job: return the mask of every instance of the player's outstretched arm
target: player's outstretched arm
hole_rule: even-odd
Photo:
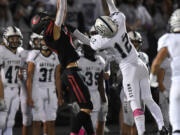
[[[57,9],[55,21],[54,30],[53,32],[54,40],[58,40],[60,38],[61,26],[64,22],[65,20],[67,8],[67,4],[66,0],[57,0]]]
[[[114,3],[114,0],[106,0],[110,13],[111,14],[115,12],[119,12],[119,11],[116,7]]]
[[[73,35],[73,36],[80,40],[83,44],[90,45],[90,40],[86,35],[82,33],[77,29],[72,33]]]

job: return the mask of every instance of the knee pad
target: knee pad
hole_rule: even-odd
[[[23,125],[28,126],[30,126],[32,123],[32,117],[24,116],[23,117]]]
[[[0,123],[0,129],[4,129],[6,126],[6,118],[1,119],[3,118],[1,118]]]
[[[15,122],[14,120],[8,120],[7,125],[8,128],[12,128],[14,126]]]
[[[106,121],[107,113],[102,113],[104,112],[100,111],[98,113],[98,120],[104,122]]]

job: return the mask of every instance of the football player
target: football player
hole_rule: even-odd
[[[4,93],[4,99],[6,107],[0,111],[0,135],[12,135],[12,129],[14,125],[15,121],[15,116],[17,111],[19,107],[19,84],[18,73],[21,66],[21,57],[17,50],[18,47],[22,45],[22,41],[23,37],[21,32],[20,29],[14,26],[8,26],[5,30],[3,34],[3,45],[0,45],[0,55],[1,75],[1,80],[0,84],[1,92],[3,89]]]
[[[122,125],[122,130],[123,134],[125,132],[130,132],[127,134],[132,135],[136,135],[137,133],[134,123],[133,114],[131,109],[130,108],[130,103],[128,102],[123,90],[121,92],[120,98],[121,96],[122,110],[123,115],[120,116],[123,116],[124,125]],[[143,52],[140,52],[140,48],[142,47],[142,38],[139,32],[135,31],[131,31],[127,33],[129,34],[128,35],[131,42],[134,46],[138,52],[138,56],[144,63],[145,64],[146,64],[148,68],[149,66],[149,60],[148,55]]]
[[[27,59],[28,65],[27,87],[28,91],[28,96],[27,101],[28,105],[32,107],[33,118],[32,129],[33,135],[38,135],[40,134],[40,130],[41,122],[45,123],[45,126],[47,126],[47,134],[51,135],[55,135],[55,125],[56,115],[58,100],[60,98],[59,102],[63,102],[61,101],[60,89],[61,85],[60,80],[60,64],[57,55],[49,49],[48,48],[44,40],[41,40],[41,49],[39,50],[32,50],[29,54]],[[58,97],[57,99],[56,90],[57,89]]]
[[[89,91],[85,83],[82,79],[82,76],[77,64],[77,60],[79,59],[79,56],[75,50],[72,44],[71,35],[69,31],[70,28],[65,27],[67,26],[62,25],[64,21],[66,12],[66,0],[58,0],[57,3],[57,12],[56,17],[55,19],[44,13],[41,13],[35,16],[32,20],[32,28],[35,33],[39,34],[43,34],[43,36],[49,48],[50,48],[57,52],[62,68],[62,72],[61,77],[64,85],[70,87],[68,88],[72,91],[75,98],[80,107],[80,111],[72,121],[72,124],[71,135],[76,135],[79,131],[82,126],[84,127],[88,135],[93,135],[94,133],[92,122],[90,115],[91,112],[93,108],[93,105],[90,99],[90,96]]]
[[[141,105],[140,98],[142,97],[143,102],[148,106],[148,108],[152,113],[157,123],[160,134],[167,134],[167,131],[164,126],[164,123],[161,111],[158,105],[154,101],[152,97],[149,82],[149,75],[148,70],[144,63],[138,58],[138,54],[135,48],[130,41],[127,32],[125,22],[125,18],[124,14],[117,9],[114,4],[114,0],[106,0],[110,11],[110,16],[102,16],[97,19],[95,23],[95,28],[99,35],[88,40],[85,36],[81,36],[77,35],[81,41],[85,43],[90,45],[94,50],[100,50],[105,49],[112,53],[110,54],[116,56],[116,60],[118,61],[121,72],[122,70],[123,80],[123,86],[127,99],[130,103],[131,109],[132,109],[135,122],[138,131],[138,135],[143,135],[145,131],[145,122],[144,111]],[[140,89],[144,89],[142,90],[140,96]]]
[[[170,126],[169,117],[169,95],[171,83],[171,75],[172,73],[170,65],[171,61],[171,58],[169,57],[167,57],[162,63],[160,66],[160,68],[157,75],[157,79],[159,86],[158,85],[159,93],[159,103],[161,108],[165,123],[166,127],[171,128]],[[162,36],[163,37],[158,40],[158,46],[157,51],[159,51],[162,47],[164,43],[166,39],[162,38],[164,37]]]
[[[20,98],[21,104],[21,108],[23,123],[22,131],[22,135],[26,135],[31,134],[31,129],[30,127],[32,123],[32,108],[27,105],[27,89],[26,85],[27,75],[27,64],[26,60],[29,52],[29,50],[25,50],[21,47],[20,47],[17,49],[21,51],[21,55],[23,58],[24,63],[23,64],[23,69],[21,71],[21,75],[22,77],[20,82],[21,82]],[[41,36],[37,34],[33,33],[30,35],[30,39],[29,44],[32,50],[36,50],[40,49],[40,43],[42,39],[42,36]]]
[[[93,104],[93,109],[91,114],[91,118],[93,122],[93,126],[96,131],[96,134],[99,135],[103,134],[103,131],[99,132],[100,129],[96,127],[99,125],[98,122],[100,108],[103,113],[106,113],[108,109],[107,99],[106,99],[104,87],[104,78],[105,60],[99,55],[97,55],[95,51],[90,48],[88,48],[84,47],[85,45],[84,46],[83,50],[83,54],[78,62],[79,66],[82,70],[83,75],[86,83],[89,89],[91,97],[91,100]],[[103,114],[101,113],[101,117],[104,117]],[[105,121],[104,119],[106,118],[100,118],[103,119],[103,123]],[[101,128],[104,129],[104,127]],[[104,124],[102,125],[105,126]]]
[[[128,31],[128,35],[129,37],[131,42],[134,46],[138,52],[138,57],[145,63],[149,70],[149,58],[147,54],[141,51],[143,40],[142,42],[142,37],[140,33],[136,31],[130,31],[129,33]]]
[[[159,44],[162,40],[161,47],[159,47],[159,51],[156,57],[153,62],[151,67],[151,71],[150,80],[152,85],[157,86],[158,86],[157,80],[157,76],[156,75],[158,72],[161,64],[164,60],[166,58],[169,56],[172,58],[171,62],[171,66],[172,74],[171,79],[172,81],[170,91],[170,105],[169,107],[170,121],[172,125],[173,135],[180,135],[180,127],[179,123],[180,119],[180,111],[179,107],[180,101],[180,94],[179,87],[180,79],[180,71],[179,73],[180,66],[179,62],[180,58],[180,45],[179,47],[180,41],[180,9],[176,9],[172,14],[169,21],[171,32],[171,33],[164,34],[159,40]]]

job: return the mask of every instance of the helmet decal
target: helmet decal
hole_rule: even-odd
[[[40,17],[39,16],[35,16],[32,20],[33,25],[34,24],[37,24],[39,21]]]

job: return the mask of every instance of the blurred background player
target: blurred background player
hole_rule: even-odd
[[[21,55],[17,52],[17,48],[22,45],[22,41],[23,37],[21,33],[20,29],[14,26],[10,26],[6,28],[3,34],[3,44],[5,45],[0,45],[0,57],[1,73],[1,77],[2,79],[0,85],[2,85],[0,88],[4,90],[4,99],[6,107],[2,110],[0,112],[0,135],[12,135],[12,129],[15,123],[15,117],[16,113],[19,108],[19,82],[18,75],[22,60],[21,59]]]
[[[144,52],[141,51],[141,50],[143,43],[142,37],[140,33],[136,31],[130,31],[129,33],[128,31],[128,35],[131,42],[134,46],[138,52],[138,57],[145,63],[149,70],[149,59],[148,55]]]
[[[48,127],[43,129],[47,129],[47,133],[45,130],[44,132],[50,135],[55,135],[55,128],[56,112],[58,107],[57,102],[58,104],[58,99],[61,99],[60,91],[61,87],[60,78],[60,64],[57,56],[55,53],[48,49],[44,40],[41,40],[41,49],[39,50],[32,50],[29,54],[27,59],[28,65],[27,87],[28,91],[28,100],[27,98],[28,105],[32,107],[33,117],[33,122],[32,126],[33,130],[33,135],[39,135],[40,133],[41,122],[45,123],[44,127],[45,126],[47,126]],[[57,99],[56,90],[57,89],[58,97]]]
[[[167,33],[162,36],[159,40],[159,44],[161,40],[161,48],[158,53],[152,64],[151,69],[151,73],[150,80],[152,85],[157,86],[158,86],[157,79],[157,75],[161,64],[169,55],[171,58],[171,68],[172,72],[171,81],[172,79],[170,94],[170,106],[169,111],[170,117],[170,121],[172,125],[172,127],[173,135],[180,135],[180,124],[179,126],[180,116],[179,117],[180,112],[179,105],[180,101],[179,82],[180,84],[179,77],[180,73],[179,71],[180,67],[179,63],[180,55],[179,57],[180,47],[179,48],[180,40],[180,34],[179,36],[180,30],[180,9],[176,9],[172,14],[169,20],[170,27],[171,33]]]
[[[164,118],[165,126],[170,129],[169,114],[169,96],[171,84],[171,74],[172,74],[170,65],[171,63],[171,59],[172,58],[169,57],[165,58],[165,59],[160,66],[157,76],[157,80],[159,85],[158,84],[159,94],[159,104],[161,108],[162,112]],[[166,39],[162,38],[164,37],[162,36],[163,37],[158,40],[158,50],[159,52],[161,48],[162,48],[165,43],[166,45]]]
[[[31,107],[27,105],[27,89],[26,85],[27,75],[27,64],[26,60],[28,56],[28,53],[32,50],[37,50],[41,49],[40,48],[40,43],[42,39],[42,36],[41,36],[37,34],[33,33],[30,35],[30,39],[29,42],[30,48],[31,50],[26,50],[25,50],[21,47],[22,48],[17,48],[21,50],[21,55],[23,58],[23,63],[22,65],[23,67],[21,71],[21,75],[22,77],[20,82],[21,82],[20,98],[21,104],[22,119],[23,123],[22,131],[22,135],[28,135],[32,134],[31,132],[31,128],[30,128],[32,124],[32,109]]]

